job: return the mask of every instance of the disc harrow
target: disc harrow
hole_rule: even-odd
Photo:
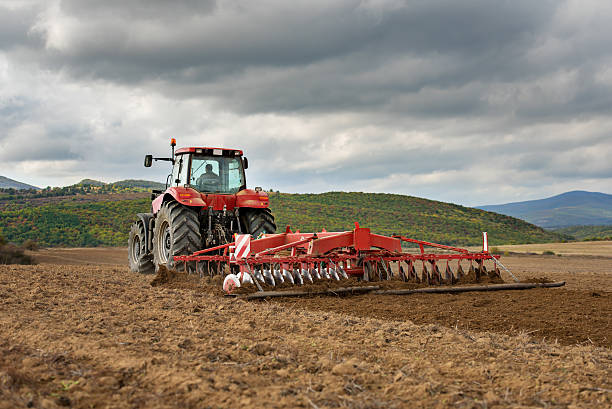
[[[283,234],[265,234],[256,239],[247,234],[236,234],[233,242],[199,251],[189,255],[174,257],[175,261],[183,261],[185,266],[195,264],[195,270],[200,274],[224,274],[223,290],[229,294],[246,284],[252,284],[260,291],[270,287],[300,286],[315,283],[322,280],[339,281],[355,278],[359,281],[370,282],[396,280],[434,285],[452,285],[467,277],[474,282],[479,282],[484,278],[501,278],[499,266],[511,274],[499,261],[499,256],[489,253],[487,234],[483,232],[483,247],[481,252],[471,252],[467,249],[422,241],[398,235],[388,236],[371,233],[370,229],[361,227],[356,223],[353,231],[305,233],[294,232],[288,227]],[[402,244],[413,247],[403,249]]]

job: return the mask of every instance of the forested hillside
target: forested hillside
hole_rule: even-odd
[[[271,193],[271,206],[276,217],[279,230],[288,224],[303,231],[315,231],[325,228],[330,231],[352,229],[357,221],[363,227],[369,227],[374,232],[390,235],[396,233],[423,240],[456,245],[479,245],[482,239],[481,232],[488,231],[491,244],[509,244],[559,241],[568,238],[544,230],[536,226],[515,218],[472,208],[403,195],[363,193],[330,192],[321,194],[283,194]]]
[[[352,229],[355,221],[377,233],[388,234],[397,233],[424,240],[457,245],[480,245],[482,230],[489,233],[491,244],[530,243],[562,240],[561,236],[514,218],[456,205],[407,196],[386,194],[330,192],[322,194],[291,194],[271,193],[271,205],[281,232],[287,224],[302,231],[315,231],[325,228],[330,231]],[[100,194],[90,193],[86,195],[32,199],[0,199],[0,233],[10,241],[19,244],[30,238],[43,246],[126,246],[129,227],[136,213],[150,211],[150,199],[142,195]]]

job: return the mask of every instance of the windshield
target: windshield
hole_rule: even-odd
[[[219,193],[232,194],[238,192],[245,184],[243,171],[241,157],[206,156],[199,155],[192,155],[190,184],[201,192],[212,193]]]

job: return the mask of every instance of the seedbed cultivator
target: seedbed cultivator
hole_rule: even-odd
[[[256,298],[324,293],[349,293],[368,292],[396,294],[407,294],[417,292],[460,292],[463,287],[428,288],[384,290],[384,282],[391,280],[424,284],[422,286],[451,285],[464,282],[477,283],[486,277],[488,282],[501,281],[500,266],[516,281],[516,277],[500,263],[499,256],[488,252],[487,233],[483,233],[483,248],[481,252],[471,252],[466,249],[412,239],[396,235],[391,237],[372,233],[356,223],[353,231],[308,233],[292,232],[289,227],[282,234],[265,234],[255,240],[248,234],[236,234],[234,242],[202,250],[186,256],[175,256],[173,260],[183,262],[186,271],[189,264],[197,273],[220,274],[225,275],[223,289],[228,295],[250,283],[250,288],[258,290],[246,298]],[[360,282],[358,286],[331,288],[321,291],[264,291],[264,288],[299,286],[314,284],[323,280],[342,282]],[[472,290],[515,289],[563,285],[559,283],[540,284],[536,283],[490,285],[485,287],[468,287]],[[401,243],[411,243],[414,251],[404,251]]]

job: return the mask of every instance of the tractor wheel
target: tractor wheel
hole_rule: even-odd
[[[189,255],[194,252],[202,249],[202,241],[200,231],[200,225],[197,212],[174,201],[170,201],[163,204],[156,217],[153,238],[153,256],[155,265],[157,271],[159,265],[165,265],[168,269],[183,270],[185,267],[184,262],[175,262],[173,257],[180,255]],[[195,272],[195,262],[188,262],[186,271]]]
[[[128,257],[130,269],[134,272],[138,272],[144,274],[151,274],[155,272],[152,256],[150,254],[146,254],[145,231],[144,225],[140,222],[135,222],[130,229],[128,243]]]
[[[272,214],[270,208],[256,209],[251,208],[249,209],[245,209],[243,215],[243,225],[248,233],[250,233],[253,238],[258,238],[261,234],[270,233],[276,233],[276,225]]]

